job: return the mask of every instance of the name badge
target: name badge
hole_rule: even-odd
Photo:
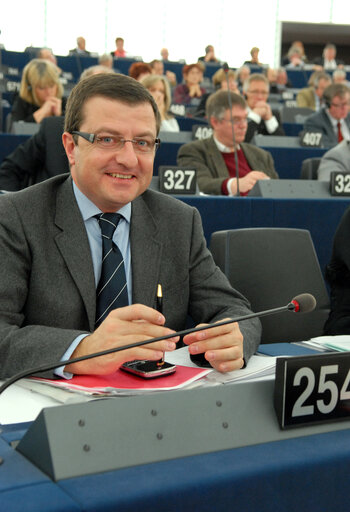
[[[333,171],[331,174],[330,188],[330,192],[332,196],[350,196],[350,173],[345,172]]]
[[[345,419],[349,419],[350,415],[350,353],[334,353],[315,355],[276,358],[276,373],[274,399],[275,410],[279,424],[282,429]]]
[[[310,147],[320,147],[322,143],[322,133],[318,132],[312,132],[304,130],[300,133],[299,138],[300,136],[300,142],[301,146]]]
[[[192,130],[192,138],[195,140],[201,140],[206,139],[212,136],[213,131],[211,127],[210,126],[202,125],[193,125]]]
[[[159,180],[159,187],[160,191],[167,194],[184,195],[195,195],[197,183],[196,176],[196,169],[187,169],[182,167],[172,166],[160,166],[158,170]]]

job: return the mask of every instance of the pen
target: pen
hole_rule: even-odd
[[[162,288],[161,284],[158,284],[157,289],[156,304],[156,308],[158,312],[162,313],[163,305],[163,301]],[[158,360],[157,362],[157,366],[161,367],[164,363],[164,352],[163,355],[162,359]]]

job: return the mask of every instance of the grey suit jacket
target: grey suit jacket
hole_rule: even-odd
[[[312,132],[318,132],[322,133],[322,142],[324,147],[332,147],[338,144],[338,140],[333,128],[332,124],[324,108],[318,112],[309,116],[306,120],[304,124],[304,130]],[[348,115],[345,120],[346,123],[350,131],[350,115]]]
[[[2,257],[0,273],[0,377],[8,376],[24,369],[59,360],[78,334],[93,332],[95,316],[95,286],[91,254],[85,227],[73,193],[71,177],[61,175],[22,191],[0,196],[0,246]],[[166,325],[176,330],[184,328],[188,313],[198,323],[246,314],[249,310],[249,303],[237,292],[232,289],[226,278],[215,265],[205,243],[198,211],[182,202],[159,193],[148,190],[133,202],[130,233],[133,285],[133,302],[155,307],[157,282],[162,284]],[[244,337],[244,355],[247,360],[256,349],[260,338],[260,321],[246,321],[240,326]]]
[[[192,167],[197,169],[197,173],[198,185],[201,191],[208,194],[221,195],[222,193],[221,187],[224,180],[230,177],[223,157],[215,143],[213,137],[207,139],[195,141],[181,146],[178,152],[177,159],[178,166]],[[275,170],[272,155],[266,151],[248,143],[242,143],[240,145],[251,169],[262,171],[272,178],[279,178]]]
[[[332,171],[345,172],[350,172],[350,141],[344,140],[325,153],[322,158],[318,170],[318,180],[325,181],[330,181],[330,176]]]

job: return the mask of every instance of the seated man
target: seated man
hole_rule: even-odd
[[[70,174],[60,175],[22,191],[0,196],[0,249],[2,257],[0,272],[0,378],[4,378],[35,365],[67,360],[111,348],[167,335],[171,338],[97,358],[69,364],[57,371],[58,375],[68,377],[72,374],[112,374],[125,362],[137,359],[160,360],[164,351],[174,350],[178,339],[176,331],[184,328],[188,314],[197,323],[208,323],[249,313],[249,302],[231,287],[227,279],[215,264],[205,242],[198,211],[176,199],[147,189],[151,182],[160,124],[160,117],[155,101],[143,85],[124,75],[104,74],[91,76],[77,84],[70,94],[67,105],[63,143],[70,166]],[[201,356],[213,367],[223,372],[241,368],[257,348],[260,336],[260,322],[254,319],[237,324],[232,323],[189,334],[183,340],[191,355]],[[163,287],[163,314],[155,309],[158,283]]]
[[[318,170],[318,180],[323,181],[330,181],[330,176],[333,171],[344,172],[350,172],[350,140],[343,140],[343,141],[325,153],[322,158]]]
[[[322,133],[322,142],[324,147],[332,147],[336,145],[344,139],[350,140],[350,117],[349,113],[350,90],[343,84],[332,84],[324,90],[323,99],[325,104],[325,108],[307,118],[304,124],[304,130],[311,132],[317,132]]]
[[[315,111],[319,111],[322,106],[322,100],[323,94],[325,90],[332,82],[331,77],[327,73],[323,72],[314,72],[310,77],[309,82],[309,86],[305,88],[301,89],[297,95],[297,106],[303,108],[309,108]]]
[[[243,83],[243,93],[247,100],[248,114],[248,126],[244,142],[250,142],[255,134],[284,136],[285,133],[281,125],[278,112],[273,112],[267,101],[269,94],[269,81],[263,74],[254,73]]]
[[[331,260],[326,269],[326,278],[330,286],[331,310],[327,321],[324,328],[325,335],[350,335],[350,248],[349,244],[350,222],[350,209],[348,208],[345,212],[336,231],[333,246]]]
[[[69,171],[68,161],[62,143],[62,139],[64,119],[62,116],[45,118],[41,123],[39,131],[34,135],[21,144],[9,155],[4,159],[0,167],[0,190],[13,191],[17,191],[27,187],[29,185],[57,175]]]
[[[224,195],[237,195],[237,187],[235,157],[234,153],[237,149],[239,169],[239,190],[242,195],[246,195],[258,179],[278,178],[271,154],[251,144],[243,143],[247,128],[247,113],[245,100],[239,95],[231,92],[232,112],[235,142],[234,144],[228,95],[227,91],[217,91],[207,100],[207,117],[213,129],[213,136],[207,139],[191,142],[180,147],[177,158],[177,162],[179,166],[197,169],[198,185],[201,191],[207,194]]]

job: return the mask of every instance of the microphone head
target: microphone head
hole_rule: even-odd
[[[317,303],[315,297],[312,295],[308,293],[304,293],[298,295],[292,299],[291,304],[295,307],[291,308],[294,312],[305,313],[312,312],[315,308]]]
[[[229,67],[227,62],[223,63],[222,67],[225,73],[227,73],[229,71]]]

